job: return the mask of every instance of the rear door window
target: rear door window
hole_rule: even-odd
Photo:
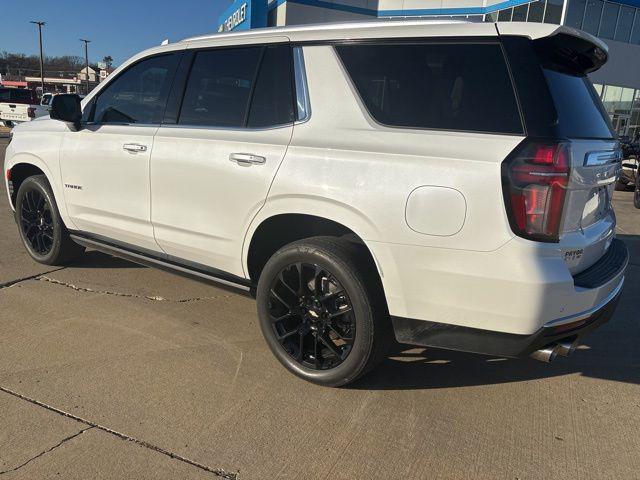
[[[513,134],[522,134],[523,130],[516,99],[504,56],[499,43],[426,43],[344,45],[335,47],[363,102],[374,119],[385,125],[398,127],[435,129]]]
[[[262,52],[262,47],[218,49],[197,52],[187,84],[178,123],[183,125],[221,127],[239,127],[244,126],[247,111],[254,80]]]

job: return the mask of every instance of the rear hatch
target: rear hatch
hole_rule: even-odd
[[[591,267],[605,254],[613,239],[615,228],[615,215],[611,203],[615,182],[621,166],[621,151],[607,114],[587,75],[601,67],[607,60],[606,46],[598,40],[581,32],[562,27],[552,34],[534,40],[521,36],[502,36],[503,42],[510,63],[526,129],[527,139],[503,164],[503,183],[508,213],[515,233],[532,240],[558,244],[570,272],[575,275]]]

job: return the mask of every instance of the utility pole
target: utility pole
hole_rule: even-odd
[[[86,71],[85,69],[86,89],[86,93],[88,96],[89,92],[89,70],[88,49],[88,44],[92,41],[84,39],[80,39],[81,42],[84,42],[85,50],[85,65]]]
[[[42,21],[31,21],[30,23],[34,24],[38,26],[39,34],[39,38],[40,60],[40,67],[41,87],[42,91],[41,94],[44,94],[44,57],[43,53],[42,32],[42,27],[47,23]]]

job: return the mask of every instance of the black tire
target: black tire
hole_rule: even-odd
[[[43,174],[26,178],[19,187],[16,197],[15,217],[23,244],[30,255],[37,262],[48,265],[63,265],[75,259],[84,252],[85,248],[72,241],[59,213],[55,199],[48,181]]]
[[[14,125],[12,121],[4,121],[3,123],[5,127],[10,128],[12,128]]]
[[[257,305],[261,328],[268,345],[276,357],[289,371],[306,380],[321,385],[339,387],[353,382],[375,367],[384,356],[393,339],[390,320],[377,272],[367,259],[359,245],[333,237],[314,237],[286,245],[272,256],[263,269],[257,288]],[[275,320],[276,316],[285,320]]]
[[[623,180],[618,180],[615,185],[615,190],[618,191],[628,191],[630,190],[630,186],[629,184],[622,181]]]
[[[634,206],[639,209],[640,209],[640,171],[637,176],[635,189],[634,194]]]

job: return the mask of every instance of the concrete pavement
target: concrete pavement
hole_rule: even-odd
[[[632,208],[631,193],[617,192],[615,202],[620,224],[619,234],[632,248],[632,264],[621,304],[613,321],[592,335],[572,357],[547,365],[530,360],[509,360],[418,348],[398,352],[351,389],[328,389],[308,384],[287,373],[273,358],[260,334],[252,299],[92,252],[77,264],[59,270],[37,265],[23,252],[2,186],[0,193],[0,349],[0,476],[11,478],[100,478],[383,479],[410,478],[447,479],[640,478],[640,325],[640,211]],[[5,152],[0,138],[0,160]]]

